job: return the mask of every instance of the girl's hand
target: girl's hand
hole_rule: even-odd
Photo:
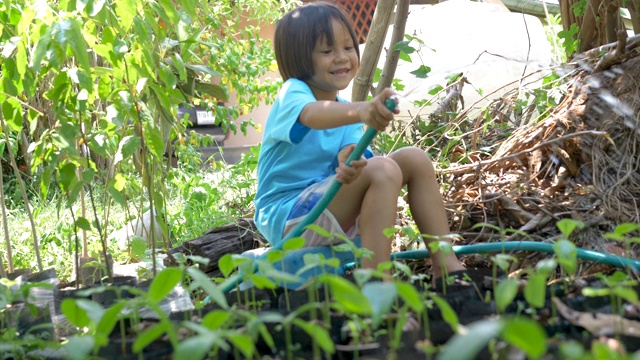
[[[366,159],[362,158],[360,159],[354,160],[348,165],[345,163],[355,148],[356,144],[352,144],[346,146],[339,151],[338,158],[339,165],[336,169],[336,179],[343,184],[349,184],[356,180],[361,173],[363,168],[367,163]]]
[[[383,131],[394,117],[394,114],[399,114],[399,110],[397,107],[392,113],[385,105],[385,101],[395,93],[388,88],[386,88],[369,102],[365,102],[358,112],[359,118],[367,125],[379,131]]]

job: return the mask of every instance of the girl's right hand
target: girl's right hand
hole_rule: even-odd
[[[389,125],[390,121],[394,119],[394,114],[398,114],[400,109],[396,108],[392,113],[385,105],[385,101],[390,97],[394,95],[393,91],[386,87],[380,94],[375,97],[369,102],[365,102],[361,108],[360,108],[358,113],[360,120],[368,126],[373,128],[379,131],[383,131]]]

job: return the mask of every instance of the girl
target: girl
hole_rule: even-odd
[[[270,243],[275,244],[283,239],[304,217],[316,203],[334,178],[343,184],[334,198],[315,223],[331,233],[343,235],[351,239],[357,234],[361,235],[362,246],[373,252],[372,258],[362,260],[363,267],[374,268],[381,263],[390,260],[391,243],[383,231],[394,226],[397,213],[397,201],[403,186],[407,186],[408,196],[411,213],[421,233],[432,235],[427,241],[450,234],[444,204],[440,194],[433,165],[425,152],[417,148],[404,148],[385,156],[373,156],[369,148],[362,159],[352,161],[349,167],[344,163],[363,134],[363,124],[382,132],[394,117],[394,113],[384,106],[385,100],[394,94],[388,88],[370,101],[350,103],[338,97],[338,92],[345,89],[356,75],[359,65],[359,50],[357,38],[349,20],[338,7],[326,3],[312,3],[296,9],[285,15],[277,24],[274,42],[277,64],[284,83],[267,119],[258,165],[258,188],[255,200],[255,224]],[[464,268],[453,253],[445,254],[438,252],[432,255],[434,279],[442,276],[442,269],[450,273]],[[302,235],[306,240],[305,246],[328,245],[332,240],[307,229]]]

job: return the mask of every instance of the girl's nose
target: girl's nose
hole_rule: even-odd
[[[338,50],[337,54],[336,55],[336,60],[337,62],[341,62],[347,60],[348,60],[348,58],[347,54],[345,50]]]

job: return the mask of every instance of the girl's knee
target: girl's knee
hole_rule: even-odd
[[[369,160],[367,165],[364,169],[368,174],[372,182],[381,182],[390,185],[395,185],[398,187],[402,187],[403,174],[398,163],[387,157],[374,157]]]
[[[419,148],[415,147],[406,147],[398,150],[390,154],[390,158],[397,162],[399,166],[403,171],[408,170],[422,170],[433,171],[434,167],[432,162],[430,158],[427,153],[423,150]]]

